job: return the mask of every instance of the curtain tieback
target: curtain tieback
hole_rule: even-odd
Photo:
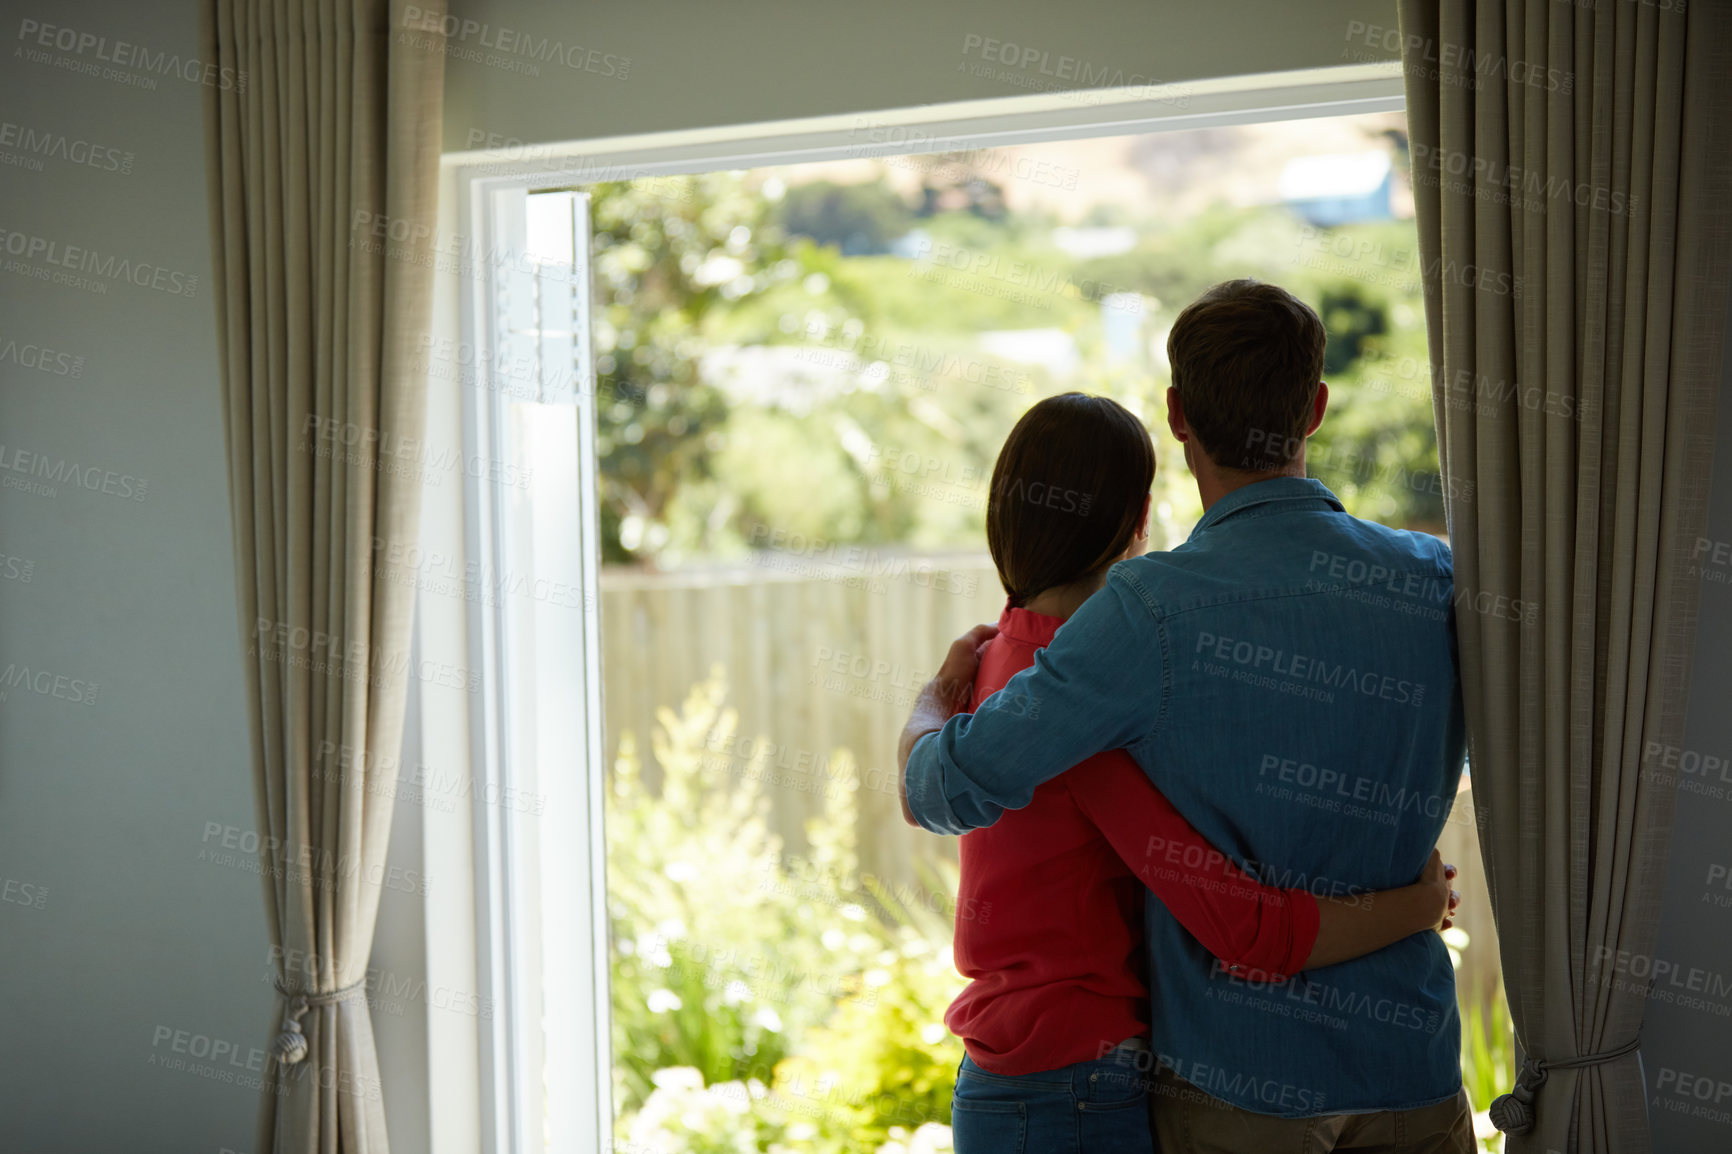
[[[289,1003],[282,1030],[272,1041],[270,1051],[281,1065],[291,1065],[304,1060],[307,1050],[307,1042],[300,1025],[300,1020],[309,1008],[336,1004],[364,996],[366,984],[364,980],[327,993],[312,993],[288,990],[279,982],[274,982],[276,990]]]
[[[1635,1052],[1640,1046],[1639,1036],[1622,1046],[1602,1053],[1552,1061],[1524,1058],[1522,1069],[1511,1092],[1501,1095],[1494,1100],[1488,1112],[1491,1121],[1499,1131],[1519,1135],[1530,1131],[1534,1121],[1533,1103],[1537,1092],[1546,1080],[1549,1071],[1587,1067],[1607,1063]]]

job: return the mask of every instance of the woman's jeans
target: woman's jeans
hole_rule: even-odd
[[[1154,1154],[1147,1104],[1149,1075],[1138,1067],[1136,1050],[1118,1049],[1101,1059],[1019,1077],[990,1074],[965,1057],[960,1067],[951,1105],[955,1154]]]

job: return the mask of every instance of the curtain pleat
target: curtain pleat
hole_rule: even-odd
[[[1401,0],[1409,124],[1440,457],[1450,496],[1446,503],[1458,591],[1520,598],[1521,620],[1463,609],[1457,615],[1475,800],[1512,1016],[1524,1057],[1538,1063],[1597,1057],[1638,1041],[1648,983],[1615,970],[1616,958],[1652,954],[1660,911],[1675,790],[1663,773],[1644,773],[1644,750],[1680,745],[1699,585],[1688,554],[1704,523],[1732,253],[1732,127],[1731,12],[1718,5],[1561,4],[1539,0]],[[1536,1097],[1533,1129],[1509,1138],[1510,1154],[1558,1150],[1638,1154],[1649,1149],[1644,1091],[1635,1054],[1549,1072]]]
[[[422,480],[412,446],[421,443],[426,385],[411,363],[414,341],[429,325],[444,43],[419,21],[444,15],[441,3],[422,0],[413,36],[398,0],[207,0],[203,13],[206,58],[235,71],[237,84],[208,91],[206,120],[216,305],[240,615],[267,920],[281,997],[267,1030],[275,1040],[261,1110],[259,1149],[285,1154],[385,1154],[388,1150],[378,1065],[363,987],[383,879],[408,673],[414,578],[379,559],[407,555],[415,540]],[[304,1036],[304,1058],[288,1040]],[[371,226],[387,221],[385,240]],[[311,1002],[297,1015],[297,994]]]

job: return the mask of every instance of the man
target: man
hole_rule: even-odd
[[[1216,286],[1180,314],[1169,338],[1168,420],[1198,484],[1206,514],[1180,548],[1122,562],[1028,668],[970,715],[957,714],[956,688],[972,684],[982,628],[960,639],[918,702],[901,741],[905,817],[937,833],[965,833],[1027,804],[1038,785],[1102,750],[1125,748],[1183,815],[1242,868],[1271,884],[1339,897],[1410,883],[1419,875],[1448,815],[1464,760],[1465,736],[1455,659],[1451,555],[1437,539],[1354,519],[1322,484],[1305,477],[1305,441],[1321,424],[1329,393],[1320,379],[1326,334],[1315,312],[1281,288],[1241,279]],[[1169,1152],[1380,1150],[1410,1154],[1472,1150],[1471,1120],[1461,1082],[1453,967],[1437,934],[1421,933],[1366,957],[1278,981],[1219,967],[1155,900],[1147,910],[1156,1084],[1150,1100],[1161,1148]]]

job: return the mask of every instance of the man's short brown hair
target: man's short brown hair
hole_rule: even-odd
[[[1209,458],[1218,466],[1252,473],[1284,468],[1300,452],[1309,426],[1324,361],[1326,334],[1322,322],[1311,308],[1283,288],[1247,278],[1219,283],[1185,308],[1175,322],[1166,343],[1173,385],[1177,388],[1185,420]]]

